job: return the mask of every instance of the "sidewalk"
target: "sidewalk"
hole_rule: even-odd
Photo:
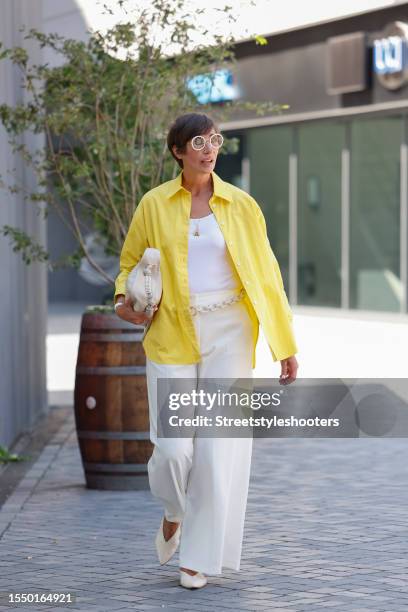
[[[76,594],[76,603],[69,606],[72,610],[91,611],[139,610],[216,611],[238,610],[311,611],[324,610],[381,612],[408,610],[407,506],[406,443],[404,439],[255,439],[242,560],[240,573],[228,570],[221,576],[210,576],[207,587],[193,591],[178,586],[178,554],[165,567],[158,564],[153,540],[163,512],[148,491],[128,492],[95,491],[86,489],[73,421],[71,414],[0,511],[0,592],[70,592]],[[33,605],[14,606],[21,610],[62,610],[63,606]],[[0,605],[0,610],[10,610],[13,606]]]
[[[226,611],[231,610],[317,611],[322,610],[384,612],[408,610],[407,500],[406,440],[397,438],[317,439],[286,438],[255,439],[241,572],[226,571],[222,576],[210,576],[208,586],[193,592],[178,586],[178,554],[166,566],[159,566],[153,541],[163,512],[149,491],[119,492],[86,490],[72,411],[72,393],[82,305],[73,311],[63,305],[51,311],[48,339],[49,385],[51,404],[69,406],[58,412],[58,428],[0,511],[0,611],[14,608],[3,597],[9,592],[75,593],[77,602],[66,607],[84,612],[126,610]],[[408,343],[407,317],[398,319],[384,315],[363,320],[350,314],[334,317],[325,312],[295,309],[295,331],[299,346],[300,377],[403,377],[406,373],[405,347]],[[273,363],[263,337],[258,345],[256,377],[279,376],[279,363]],[[65,605],[15,605],[18,610],[62,610]]]

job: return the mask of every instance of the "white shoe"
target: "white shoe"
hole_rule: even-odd
[[[193,588],[201,588],[207,584],[207,577],[203,573],[199,572],[193,575],[191,575],[184,571],[180,569],[180,585],[184,587],[192,589]]]
[[[160,564],[164,564],[168,562],[172,557],[176,551],[178,547],[180,540],[181,524],[180,522],[177,529],[171,538],[167,541],[165,540],[163,532],[164,517],[163,517],[158,531],[156,537],[155,541],[157,553],[159,558]]]

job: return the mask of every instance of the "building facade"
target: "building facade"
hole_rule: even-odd
[[[244,41],[236,46],[237,65],[233,70],[233,80],[240,99],[288,104],[290,109],[267,116],[255,116],[241,110],[221,126],[225,135],[239,137],[240,146],[237,154],[218,157],[217,171],[224,178],[250,191],[264,210],[272,247],[279,261],[291,304],[407,314],[408,164],[408,5],[405,4],[272,35],[267,38],[268,44],[260,46],[251,41]]]

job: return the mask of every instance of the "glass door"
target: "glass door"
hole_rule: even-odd
[[[400,148],[403,132],[403,121],[401,116],[391,116],[366,119],[356,119],[351,121],[351,175],[350,242],[350,308],[384,311],[400,311],[403,292],[400,272]]]
[[[297,210],[298,256],[298,278],[297,291],[299,304],[308,305],[341,307],[341,155],[345,140],[345,128],[343,124],[323,121],[298,126],[298,206]]]
[[[292,150],[293,128],[289,126],[278,126],[274,127],[266,127],[248,130],[247,135],[247,154],[250,165],[250,193],[262,208],[266,221],[270,243],[279,264],[286,291],[288,296],[289,264],[289,156]]]

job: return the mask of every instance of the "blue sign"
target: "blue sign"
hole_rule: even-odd
[[[408,49],[407,40],[399,36],[388,36],[390,37],[374,40],[374,71],[378,74],[391,74],[405,70],[408,66]]]
[[[231,71],[226,69],[219,69],[210,74],[206,74],[198,75],[187,80],[187,87],[193,93],[200,104],[204,104],[232,100],[238,98],[238,90],[233,81],[233,76]]]

